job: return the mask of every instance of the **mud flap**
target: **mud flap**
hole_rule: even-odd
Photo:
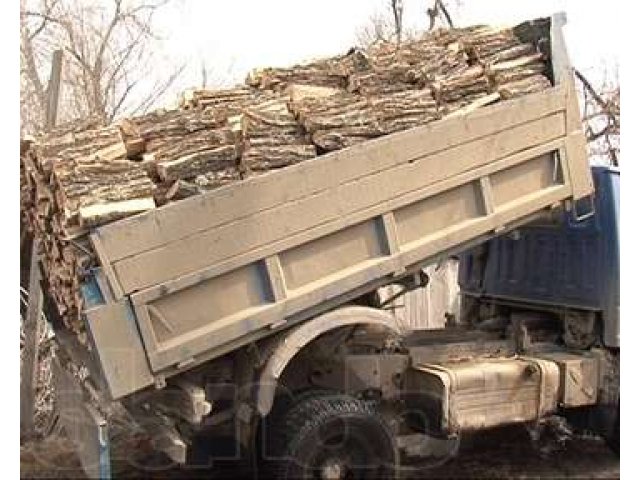
[[[83,469],[89,478],[110,479],[111,475],[110,447],[108,421],[102,414],[87,401],[82,387],[76,378],[60,365],[58,359],[52,361],[57,405],[59,405],[59,420],[67,436],[73,444]]]

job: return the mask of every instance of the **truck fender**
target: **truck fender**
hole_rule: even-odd
[[[258,412],[264,417],[269,413],[272,407],[279,378],[289,363],[299,351],[323,334],[335,329],[347,326],[362,324],[380,325],[389,329],[394,333],[401,334],[401,329],[395,317],[388,313],[374,308],[358,306],[349,306],[340,308],[318,316],[289,331],[281,338],[280,342],[267,361],[260,374],[257,392],[256,404]]]

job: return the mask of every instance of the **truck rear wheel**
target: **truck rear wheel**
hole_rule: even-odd
[[[620,439],[620,407],[618,402],[615,419],[611,428],[607,433],[605,437],[606,442],[610,449],[615,453],[619,455]]]
[[[281,479],[305,478],[330,479],[342,479],[393,478],[396,464],[396,451],[393,435],[377,412],[373,403],[362,401],[346,395],[325,395],[314,398],[308,398],[298,403],[276,420],[269,435],[273,456],[270,461],[274,477]]]

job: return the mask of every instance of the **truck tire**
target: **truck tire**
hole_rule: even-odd
[[[605,437],[605,440],[610,449],[615,453],[619,455],[620,437],[620,407],[618,402],[616,414],[613,426],[610,431]]]
[[[394,478],[397,455],[393,435],[377,411],[373,402],[362,401],[346,395],[338,394],[307,398],[298,403],[276,420],[268,436],[272,449],[273,455],[269,462],[272,477],[280,479],[309,478],[352,478],[356,479],[377,478]]]
[[[613,405],[607,404],[570,409],[563,414],[571,427],[578,432],[589,432],[600,436],[606,444],[614,453],[619,454],[620,434],[620,412],[619,403]]]

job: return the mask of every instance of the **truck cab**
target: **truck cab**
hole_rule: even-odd
[[[491,240],[460,256],[458,281],[461,295],[461,321],[479,326],[505,322],[514,317],[534,317],[537,322],[549,322],[563,329],[560,341],[568,350],[583,352],[592,348],[604,349],[613,365],[614,378],[601,385],[600,404],[597,408],[583,410],[580,415],[571,416],[577,423],[602,433],[614,450],[618,448],[619,416],[620,280],[619,227],[620,195],[620,173],[618,168],[594,165],[591,170],[595,189],[593,197],[579,203],[576,210],[556,212],[551,218],[533,223]]]
[[[592,169],[595,192],[594,197],[578,205],[584,218],[576,219],[576,212],[565,211],[555,215],[552,219],[525,226],[503,236],[491,240],[460,257],[458,280],[465,305],[462,309],[463,315],[480,314],[480,319],[489,314],[491,309],[505,311],[523,309],[545,312],[556,316],[565,323],[565,340],[571,345],[587,347],[596,342],[610,348],[620,348],[619,329],[619,169],[595,165]],[[480,307],[482,311],[478,311],[473,308]]]

